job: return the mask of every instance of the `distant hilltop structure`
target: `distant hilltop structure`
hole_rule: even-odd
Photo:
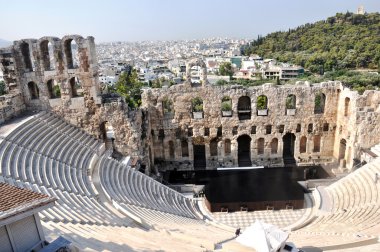
[[[357,13],[356,14],[364,15],[365,14],[365,10],[363,5],[360,5],[357,10]]]

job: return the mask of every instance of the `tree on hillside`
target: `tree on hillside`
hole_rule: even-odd
[[[6,89],[5,82],[4,81],[0,81],[0,95],[2,95],[6,94]]]
[[[114,91],[125,98],[126,101],[131,108],[136,108],[140,106],[141,104],[141,96],[143,83],[138,80],[138,75],[136,69],[129,68],[127,71],[121,73],[119,79],[115,85]]]
[[[257,54],[266,58],[273,58],[283,62],[288,62],[303,66],[310,70],[311,72],[321,74],[328,71],[343,69],[367,68],[374,69],[378,68],[378,63],[380,56],[380,38],[379,34],[380,22],[380,13],[370,13],[363,15],[359,15],[348,12],[346,13],[337,13],[334,17],[330,17],[325,20],[319,21],[312,24],[307,24],[282,32],[273,32],[264,37],[260,36],[250,44],[246,45],[241,48],[242,53],[246,55]]]
[[[229,62],[225,62],[221,64],[220,63],[219,70],[219,74],[223,76],[229,76],[230,78],[231,79],[234,73],[234,71],[232,67],[232,64]]]

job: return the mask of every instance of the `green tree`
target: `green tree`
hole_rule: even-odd
[[[115,92],[124,97],[130,108],[136,108],[140,106],[141,104],[141,96],[143,83],[138,80],[138,75],[136,69],[131,69],[122,73],[119,78],[114,88]]]
[[[230,78],[231,79],[234,73],[234,71],[232,67],[232,64],[229,62],[225,62],[221,64],[220,63],[219,70],[219,74],[223,76],[229,76]]]
[[[6,87],[4,81],[0,81],[0,95],[2,95],[6,94]]]

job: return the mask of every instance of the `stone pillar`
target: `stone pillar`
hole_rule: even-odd
[[[238,144],[236,139],[232,140],[231,141],[231,156],[233,161],[233,165],[236,166],[238,166]]]

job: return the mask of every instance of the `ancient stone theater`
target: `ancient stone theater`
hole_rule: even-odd
[[[48,37],[15,41],[12,46],[0,49],[0,60],[6,86],[6,94],[0,97],[0,182],[57,198],[53,206],[33,215],[45,233],[36,245],[30,240],[30,251],[46,251],[55,239],[62,236],[78,249],[88,251],[255,251],[235,241],[235,226],[221,219],[235,216],[242,217],[257,214],[252,221],[271,215],[281,218],[296,213],[301,213],[294,219],[280,227],[288,233],[288,240],[307,251],[308,246],[324,250],[365,251],[380,251],[378,241],[380,229],[380,159],[380,91],[368,90],[361,94],[348,88],[342,83],[333,81],[320,83],[298,82],[293,85],[266,84],[252,87],[236,85],[215,86],[208,83],[205,63],[200,59],[189,60],[186,67],[187,79],[182,83],[168,87],[143,89],[141,108],[131,109],[122,97],[105,92],[100,86],[94,38],[69,35],[62,38]],[[17,244],[28,241],[14,237],[8,242],[0,243],[0,251],[20,251]],[[202,70],[202,79],[196,83],[191,83],[190,68],[198,65]],[[8,224],[0,226],[0,240],[10,238]],[[204,188],[185,196],[186,184],[193,184],[193,188],[203,184]],[[181,178],[182,186],[175,186],[168,173]],[[225,179],[223,174],[239,172],[241,176]],[[328,179],[316,176],[315,171],[329,173]],[[112,139],[107,139],[107,131],[111,126],[113,133]],[[293,184],[302,187],[297,193],[291,188]],[[77,48],[75,53],[71,45],[75,42]],[[296,194],[301,196],[296,199],[288,198]]]

